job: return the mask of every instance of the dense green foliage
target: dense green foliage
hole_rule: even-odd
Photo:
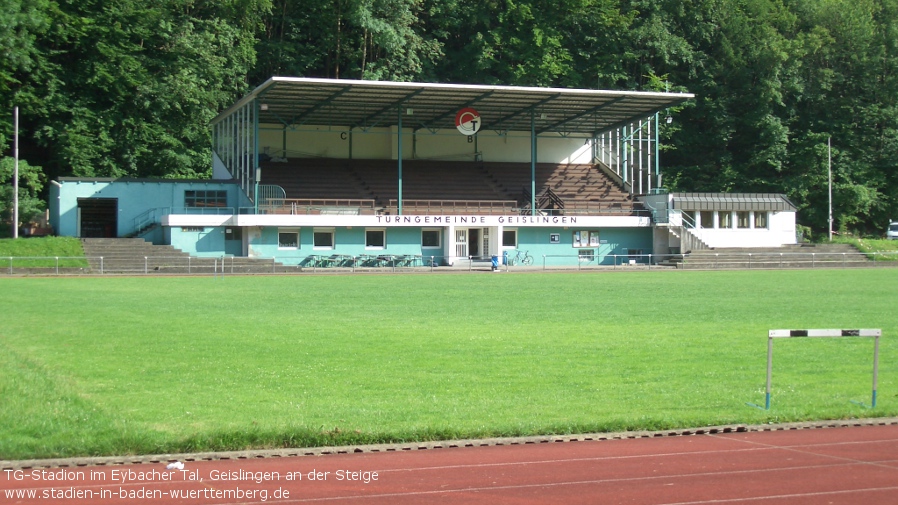
[[[283,276],[159,277],[0,278],[0,459],[103,454],[168,453],[255,448],[609,431],[898,415],[898,327],[893,308],[898,292],[898,268],[877,269],[700,272],[638,271],[596,274]],[[776,343],[771,410],[763,411],[745,405],[764,402],[767,332],[770,328],[881,328],[877,407],[868,410],[850,401],[871,402],[872,339],[784,339]]]
[[[688,90],[697,96],[665,131],[665,178],[670,190],[784,192],[799,206],[799,221],[817,232],[827,228],[827,138],[832,138],[836,229],[878,235],[898,212],[898,0],[559,0],[552,2],[530,0],[166,0],[150,2],[143,0],[8,0],[0,16],[0,108],[11,111],[14,103],[22,108],[23,156],[50,179],[61,175],[194,177],[209,173],[209,120],[222,108],[272,75],[650,90]],[[12,121],[0,123],[0,143],[8,150]]]

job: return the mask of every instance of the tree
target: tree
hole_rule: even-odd
[[[44,179],[41,167],[31,166],[25,160],[20,160],[18,169],[19,173],[18,189],[19,199],[19,225],[29,222],[44,211],[46,207],[44,200],[39,196],[43,187]],[[15,170],[15,159],[11,157],[0,158],[0,219],[6,223],[12,223],[14,211],[13,184],[12,180]]]
[[[40,112],[29,114],[23,129],[33,132],[28,142],[45,150],[39,160],[50,169],[51,175],[102,176],[111,177],[130,176],[198,177],[209,173],[211,162],[208,120],[246,91],[245,77],[254,62],[254,37],[268,0],[237,0],[200,4],[192,0],[168,0],[151,4],[132,0],[109,2],[87,0],[49,5],[46,12],[55,27],[35,40],[41,54],[46,58],[51,77],[32,84]]]
[[[438,43],[427,36],[421,18],[423,0],[308,0],[301,2],[286,0],[276,0],[270,15],[264,20],[265,29],[257,46],[260,56],[259,64],[252,74],[252,81],[260,83],[272,75],[296,75],[300,76],[405,81],[419,78],[425,68],[441,55]]]

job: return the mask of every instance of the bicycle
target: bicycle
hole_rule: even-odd
[[[529,255],[529,251],[516,250],[516,255],[512,258],[509,259],[509,265],[514,266],[520,264],[526,266],[531,265],[533,261],[533,256]]]

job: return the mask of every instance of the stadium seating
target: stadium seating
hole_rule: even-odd
[[[408,160],[403,162],[402,196],[404,212],[420,214],[507,214],[530,205],[531,167],[529,163],[436,161],[432,160]],[[310,158],[288,158],[284,163],[265,161],[262,165],[262,183],[282,186],[286,194],[285,206],[306,208],[314,205],[309,202],[318,201],[320,207],[327,207],[326,200],[373,201],[377,212],[396,213],[398,197],[398,166],[395,160],[361,160]],[[549,189],[563,204],[550,206],[553,213],[583,214],[626,213],[636,210],[634,200],[603,172],[590,164],[557,164],[541,163],[536,165],[536,186],[538,195]],[[368,212],[370,204],[362,202],[361,206]]]

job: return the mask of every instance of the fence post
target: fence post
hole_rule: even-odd
[[[100,273],[101,275],[104,274],[104,259],[101,255],[100,260]]]
[[[435,257],[433,256],[431,256],[430,259],[430,271],[432,274],[434,266],[434,261]]]
[[[147,274],[148,274],[148,258],[149,257],[145,256],[145,268],[144,273]]]
[[[543,254],[543,270],[546,270],[546,256],[547,255]]]
[[[652,269],[651,268],[652,262],[652,253],[649,253],[648,258],[648,270]]]
[[[9,257],[9,274],[12,275],[13,273],[13,257]]]
[[[58,277],[59,273],[59,256],[55,257],[55,268],[56,274]]]
[[[272,272],[273,274],[276,273],[276,258],[274,257],[272,257]]]
[[[188,274],[192,273],[191,272],[191,268],[192,264],[191,260],[191,256],[189,256],[187,257],[188,269]]]
[[[815,253],[812,252],[811,254],[812,256],[812,268],[815,268],[816,264],[815,263]]]
[[[752,267],[752,253],[748,253],[749,261],[749,269],[753,268]]]

